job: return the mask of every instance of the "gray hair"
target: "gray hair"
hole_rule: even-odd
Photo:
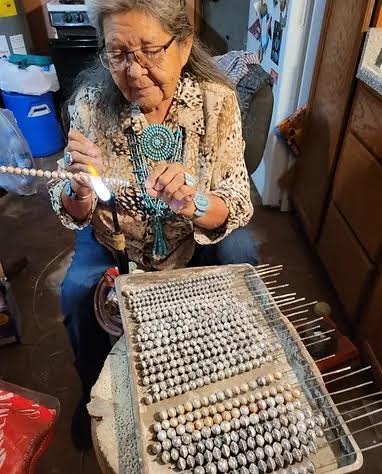
[[[87,7],[90,19],[96,28],[101,47],[104,43],[103,20],[108,15],[133,10],[140,10],[159,20],[165,30],[176,39],[177,43],[182,43],[193,34],[193,28],[188,16],[185,0],[86,0]],[[102,66],[98,59],[91,67],[78,76],[75,94],[80,89],[87,86],[101,86],[102,91],[100,99],[100,105],[109,118],[115,117],[116,111],[120,110],[125,99],[115,84],[109,71]],[[202,44],[199,39],[195,37],[190,55],[184,70],[193,74],[199,82],[213,82],[221,84],[233,89],[235,88],[230,81],[217,67],[208,51]]]

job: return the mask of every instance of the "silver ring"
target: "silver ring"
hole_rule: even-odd
[[[196,185],[196,180],[193,176],[186,172],[184,172],[184,174],[185,184],[190,187],[195,187]]]
[[[63,158],[64,162],[66,166],[72,166],[72,165],[74,161],[73,157],[71,153],[72,152],[66,151]]]

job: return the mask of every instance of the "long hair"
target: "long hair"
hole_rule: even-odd
[[[105,16],[116,13],[126,12],[130,10],[140,10],[150,15],[158,20],[166,31],[180,44],[188,39],[194,32],[188,16],[185,0],[86,0],[89,17],[96,29],[100,47],[104,44],[104,36],[103,23]],[[75,85],[75,89],[68,103],[72,103],[79,90],[85,87],[96,87],[100,89],[100,95],[98,105],[107,118],[112,120],[120,111],[126,100],[114,82],[110,72],[104,68],[98,59],[91,66],[78,75]],[[194,37],[193,44],[189,58],[184,70],[193,74],[199,82],[215,82],[234,89],[232,83],[217,67],[208,51],[202,44],[198,38]]]

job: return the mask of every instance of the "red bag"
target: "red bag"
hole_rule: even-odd
[[[45,406],[8,390],[0,390],[0,474],[31,474],[35,471],[36,462],[47,448],[52,439],[55,422],[57,418],[57,414],[56,410]]]

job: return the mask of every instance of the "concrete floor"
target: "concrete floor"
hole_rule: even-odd
[[[69,261],[73,238],[73,234],[61,226],[51,210],[45,187],[41,186],[40,193],[30,197],[21,197],[9,194],[0,200],[0,257],[6,264],[22,256],[28,256],[29,264],[12,282],[13,290],[22,314],[22,344],[0,348],[0,379],[55,396],[61,402],[61,414],[54,443],[39,464],[38,474],[96,474],[100,472],[93,451],[86,454],[77,452],[72,446],[69,435],[70,419],[79,395],[79,385],[72,363],[72,356],[66,333],[61,322],[59,303],[59,288]],[[340,318],[341,311],[325,274],[305,241],[293,215],[259,207],[252,225],[258,245],[261,263],[284,264],[286,269],[279,281],[291,283],[291,287],[300,295],[309,298],[327,301],[332,305],[334,314]],[[365,455],[365,465],[361,472],[371,474],[382,472],[377,451]],[[357,439],[363,447],[380,436],[374,431]],[[45,162],[48,166],[53,167],[52,162]]]

